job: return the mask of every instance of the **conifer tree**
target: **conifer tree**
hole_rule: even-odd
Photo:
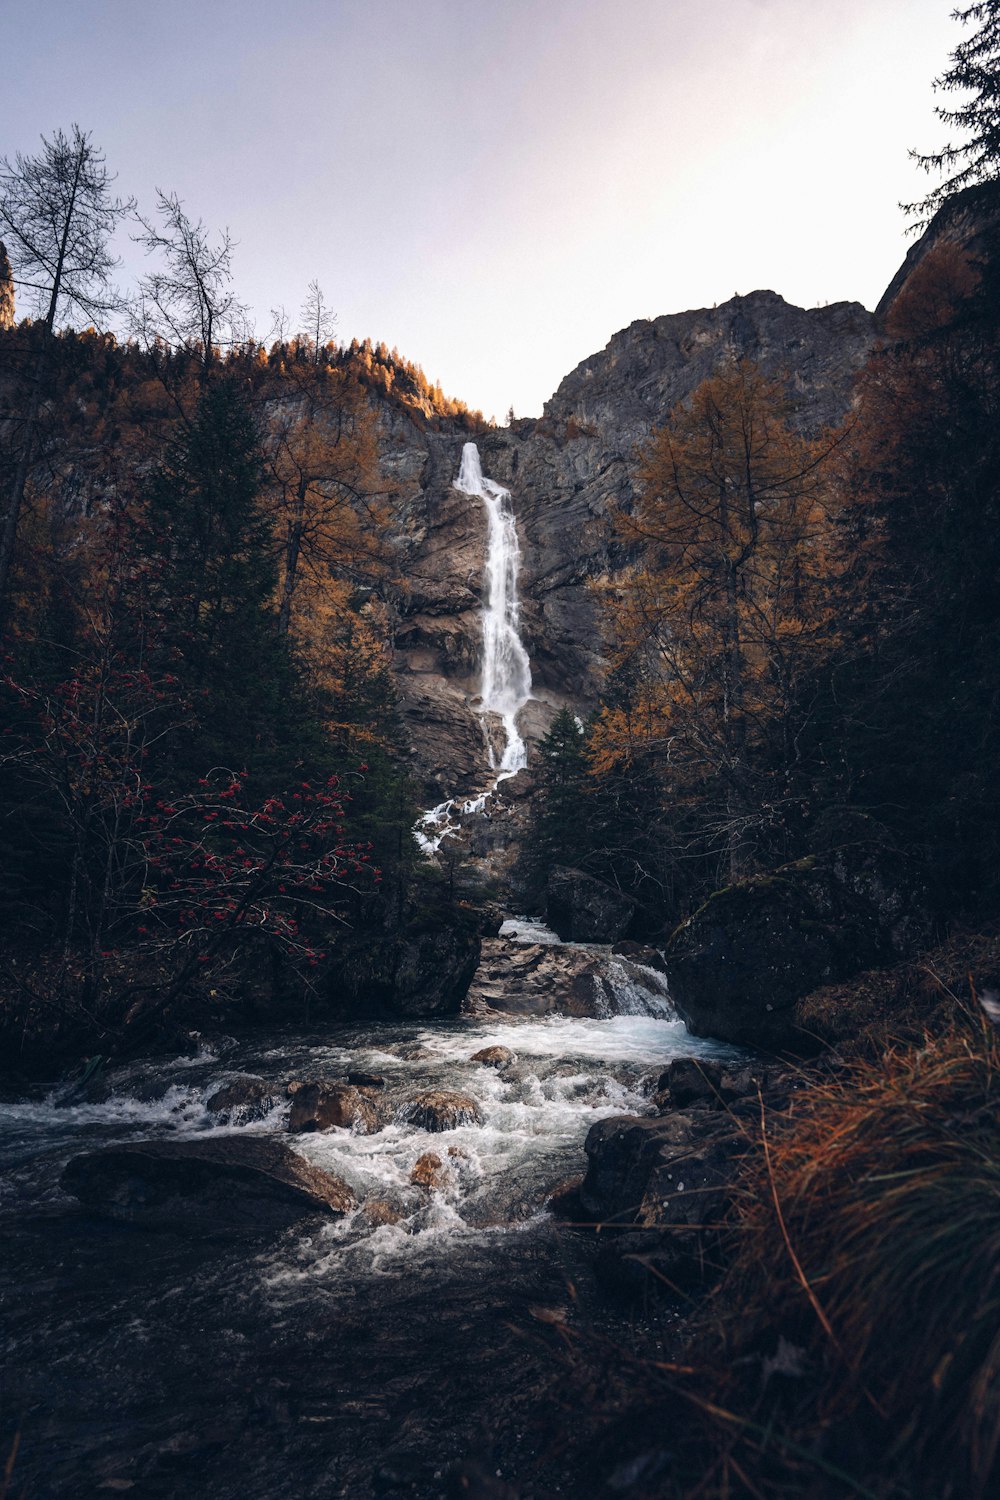
[[[953,108],[939,106],[935,112],[945,125],[961,134],[934,153],[910,152],[912,156],[925,171],[949,174],[922,200],[904,206],[906,212],[920,214],[924,223],[950,196],[967,187],[1000,180],[1000,0],[981,0],[954,12],[954,18],[964,25],[974,24],[978,28],[953,50],[950,66],[934,84],[936,90],[950,94],[963,93],[970,96]]]

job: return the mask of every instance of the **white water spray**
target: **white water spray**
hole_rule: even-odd
[[[483,613],[483,654],[481,712],[499,715],[505,734],[505,746],[498,766],[491,746],[489,756],[491,769],[498,771],[497,782],[515,774],[527,764],[527,749],[517,727],[517,716],[531,694],[531,677],[529,656],[520,638],[518,584],[520,553],[509,491],[483,475],[477,444],[470,442],[464,445],[460,471],[454,487],[463,493],[482,500],[487,514],[486,596]]]

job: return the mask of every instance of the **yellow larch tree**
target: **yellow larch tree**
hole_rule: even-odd
[[[737,878],[752,867],[757,829],[780,816],[781,778],[795,760],[802,682],[831,647],[837,634],[830,606],[828,461],[837,439],[809,440],[794,431],[784,382],[765,376],[754,363],[739,359],[706,380],[653,438],[642,459],[639,503],[616,520],[620,540],[637,560],[607,588],[613,674],[619,688],[597,724],[592,744],[598,773],[632,756],[655,754],[676,796],[698,800],[705,845],[723,851],[728,878]]]

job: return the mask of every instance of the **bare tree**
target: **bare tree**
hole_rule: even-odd
[[[51,353],[53,333],[59,316],[77,316],[100,326],[122,303],[110,280],[118,262],[108,247],[118,221],[135,206],[110,194],[114,176],[107,171],[105,157],[94,145],[89,134],[73,124],[69,137],[60,129],[49,139],[42,137],[42,149],[35,157],[0,158],[0,233],[5,240],[17,283],[32,292],[40,315],[25,409],[19,425],[17,456],[0,543],[0,621],[4,610],[20,512],[37,442],[38,420]]]
[[[312,346],[314,361],[319,364],[324,346],[333,338],[337,317],[325,300],[323,292],[318,280],[314,279],[308,285],[307,296],[303,304],[300,315],[304,324],[304,330]]]
[[[200,350],[203,373],[209,369],[216,348],[242,343],[251,335],[247,310],[237,297],[232,284],[231,257],[234,244],[227,229],[213,244],[202,221],[192,221],[177,194],[158,191],[158,210],[162,226],[139,215],[142,232],[134,238],[150,253],[160,255],[162,265],[141,280],[135,315],[135,331],[146,347],[153,347],[158,339],[174,347],[195,347]]]

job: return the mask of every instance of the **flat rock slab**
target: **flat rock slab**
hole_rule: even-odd
[[[258,1233],[282,1229],[309,1214],[341,1216],[356,1206],[353,1193],[342,1181],[316,1168],[280,1141],[258,1136],[222,1136],[214,1139],[177,1141],[141,1141],[78,1155],[68,1163],[61,1178],[61,1186],[96,1212],[146,1228],[166,1229],[198,1238]]]

